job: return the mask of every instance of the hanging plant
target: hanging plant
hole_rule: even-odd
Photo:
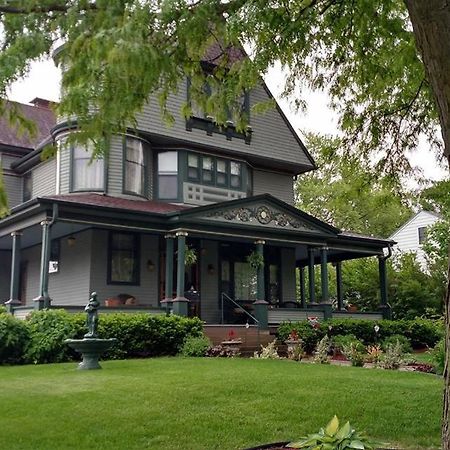
[[[248,255],[246,259],[247,259],[247,261],[253,269],[257,270],[261,267],[264,266],[264,256],[255,251],[254,251]]]
[[[185,264],[187,267],[191,266],[197,262],[197,252],[195,249],[187,247],[186,245],[185,254]]]

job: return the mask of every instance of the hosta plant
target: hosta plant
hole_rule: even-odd
[[[339,420],[335,415],[325,428],[321,428],[319,432],[303,438],[297,442],[292,442],[287,445],[288,448],[293,448],[309,450],[352,450],[356,449],[363,450],[374,450],[379,443],[370,440],[363,434],[358,432],[352,428],[348,421],[341,427],[339,427]]]

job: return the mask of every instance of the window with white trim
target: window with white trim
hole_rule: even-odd
[[[176,200],[178,197],[178,151],[166,151],[158,154],[158,198],[166,200]]]

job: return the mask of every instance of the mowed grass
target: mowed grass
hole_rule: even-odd
[[[77,371],[75,363],[16,367],[0,367],[0,449],[175,449],[179,450],[240,449],[263,443],[294,439],[318,429],[335,414],[379,440],[402,448],[421,449],[439,447],[442,380],[432,375],[346,367],[305,364],[282,360],[160,358],[156,359],[102,362],[103,371]]]

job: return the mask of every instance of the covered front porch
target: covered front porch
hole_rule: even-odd
[[[268,195],[254,197],[200,207],[187,208],[183,206],[123,199],[119,201],[106,196],[89,194],[38,199],[32,204],[21,208],[0,223],[0,250],[3,264],[10,274],[8,308],[16,314],[24,314],[31,309],[63,307],[70,311],[80,310],[87,301],[90,292],[97,291],[106,311],[148,312],[158,314],[170,313],[188,316],[197,316],[209,324],[257,324],[261,329],[289,320],[305,320],[309,317],[324,319],[335,317],[370,318],[377,319],[389,317],[386,281],[386,260],[391,242],[342,232]],[[380,311],[362,313],[346,311],[343,298],[342,261],[368,256],[378,257],[380,273]],[[329,270],[336,270],[337,297],[329,298]],[[320,267],[320,289],[315,289],[315,271]]]

